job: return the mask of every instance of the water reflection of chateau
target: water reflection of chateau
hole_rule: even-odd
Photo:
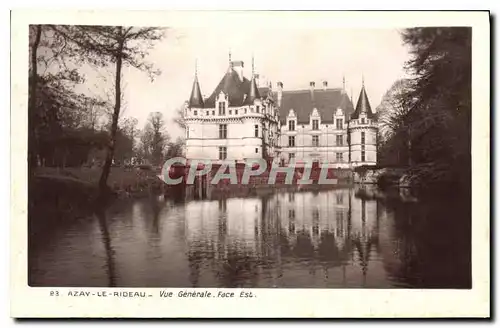
[[[379,226],[376,201],[357,198],[353,190],[342,189],[318,192],[294,192],[278,193],[263,197],[247,198],[226,198],[210,201],[189,202],[186,206],[186,233],[192,282],[196,285],[200,275],[200,267],[209,265],[219,282],[227,286],[266,286],[271,278],[277,286],[286,285],[287,275],[296,274],[297,278],[309,281],[312,275],[315,281],[310,287],[330,285],[365,286],[370,269],[374,270],[375,280],[383,268],[373,267],[380,264],[370,264],[370,256],[378,256]],[[259,281],[262,277],[266,282]]]

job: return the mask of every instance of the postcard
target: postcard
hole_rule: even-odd
[[[348,11],[120,11],[18,10],[12,12],[11,56],[11,316],[18,318],[384,318],[490,318],[490,12]]]

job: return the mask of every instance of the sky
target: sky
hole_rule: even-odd
[[[138,118],[139,128],[143,127],[150,112],[161,112],[165,117],[166,129],[173,138],[184,134],[173,122],[177,110],[189,98],[197,63],[199,80],[202,93],[209,96],[227,70],[230,51],[232,60],[244,60],[244,75],[249,79],[252,71],[252,55],[254,59],[255,72],[261,76],[260,85],[272,81],[274,89],[278,81],[284,82],[284,90],[307,89],[310,81],[316,81],[316,87],[322,88],[322,81],[328,81],[328,87],[342,87],[342,79],[345,75],[347,93],[353,95],[356,102],[360,91],[363,77],[368,96],[373,110],[378,106],[384,94],[396,80],[406,76],[404,65],[409,58],[408,50],[402,43],[399,31],[394,29],[373,29],[303,28],[299,26],[283,28],[277,27],[260,27],[256,24],[233,24],[229,26],[179,27],[168,29],[165,38],[156,44],[146,59],[163,73],[152,81],[148,75],[133,68],[124,68],[124,98],[126,106],[122,115]],[[101,92],[105,89],[104,84],[97,83],[98,89],[94,88],[93,92]],[[112,72],[100,72],[99,75],[113,76]]]

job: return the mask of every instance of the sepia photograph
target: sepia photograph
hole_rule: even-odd
[[[51,296],[91,296],[95,287],[116,297],[157,297],[146,289],[162,289],[159,295],[197,298],[220,297],[260,298],[259,290],[434,290],[466,292],[475,287],[473,276],[472,113],[474,28],[469,23],[442,25],[417,24],[371,27],[365,24],[340,26],[265,24],[275,17],[286,16],[286,12],[222,12],[200,14],[188,24],[157,24],[158,19],[132,24],[44,21],[25,25],[26,73],[24,157],[26,201],[24,216],[26,240],[24,284],[32,290],[47,286]],[[489,108],[477,106],[473,115],[484,115],[484,128],[489,129]],[[205,16],[216,17],[217,24],[198,24]],[[488,12],[481,16],[488,25]]]

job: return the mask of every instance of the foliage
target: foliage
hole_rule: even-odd
[[[186,124],[184,116],[184,109],[181,107],[176,110],[176,117],[173,119],[174,123],[178,125],[181,129],[185,130],[186,128]]]
[[[434,27],[432,28],[416,28],[406,29],[402,34],[403,41],[409,47],[412,58],[407,64],[407,70],[415,77],[401,84],[397,82],[388,92],[385,106],[390,108],[382,117],[382,141],[381,150],[388,153],[406,153],[406,156],[397,156],[400,165],[409,165],[413,183],[421,187],[431,188],[435,186],[457,187],[461,190],[468,190],[470,186],[470,136],[471,98],[471,29],[464,27]]]
[[[142,157],[155,165],[161,165],[164,159],[166,148],[171,137],[165,131],[165,124],[162,113],[156,112],[149,114],[148,120],[141,135],[141,143]]]
[[[184,154],[185,139],[178,137],[175,142],[170,142],[168,146],[168,149],[165,156],[165,159],[168,159],[176,157],[182,157]]]

